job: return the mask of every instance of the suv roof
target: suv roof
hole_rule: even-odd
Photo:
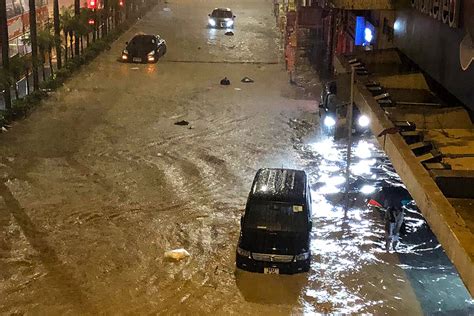
[[[264,168],[258,170],[254,180],[250,194],[248,199],[255,200],[299,203],[304,204],[306,199],[306,188],[307,178],[306,173],[302,170],[268,168]]]

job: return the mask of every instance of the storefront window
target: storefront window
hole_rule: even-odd
[[[9,53],[10,57],[20,54],[22,56],[31,53],[31,46],[27,43],[27,39],[29,35],[29,32],[19,37],[13,39],[9,41]]]
[[[27,0],[6,0],[7,18],[12,18],[16,16],[18,16],[28,11],[29,9],[28,3]]]

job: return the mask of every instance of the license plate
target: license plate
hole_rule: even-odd
[[[140,62],[143,60],[140,58],[135,57],[134,59],[133,57],[133,62]]]
[[[264,273],[267,274],[279,274],[279,268],[269,267],[268,268],[264,268]]]

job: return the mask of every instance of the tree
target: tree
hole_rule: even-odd
[[[10,86],[5,78],[9,76],[4,74],[9,72],[9,42],[8,29],[6,7],[6,1],[0,0],[0,40],[2,44],[2,48],[1,52],[3,69],[0,69],[2,72],[0,79],[0,85],[2,87],[6,110],[11,109],[11,101]]]
[[[92,10],[88,8],[81,8],[80,21],[79,19],[78,28],[78,32],[81,38],[81,51],[83,51],[83,36],[84,38],[85,36],[87,45],[89,45],[89,35],[94,29],[94,28],[90,23],[89,25],[89,21],[94,19],[94,14]]]
[[[74,0],[74,16],[76,21],[79,21],[80,17],[80,0]],[[75,37],[75,53],[78,57],[80,48],[79,47],[79,35],[76,28],[74,33]]]
[[[107,35],[109,28],[109,24],[108,26],[109,21],[110,11],[109,1],[107,0],[103,0],[103,8],[102,12],[103,12],[104,27],[103,32],[104,30],[104,35]]]
[[[68,45],[69,35],[71,35],[73,26],[73,20],[74,16],[73,15],[72,8],[70,7],[64,7],[64,5],[61,9],[61,16],[60,14],[61,26],[62,26],[65,39],[65,60],[67,63],[68,57]]]
[[[29,0],[29,13],[30,33],[30,37],[32,53],[33,69],[33,88],[35,91],[39,89],[39,80],[37,64],[38,64],[38,49],[37,40],[36,7],[35,0]]]
[[[24,74],[27,67],[25,64],[25,59],[24,59],[17,54],[10,59],[10,71],[9,75],[11,76],[11,81],[14,87],[15,95],[16,99],[19,99],[19,93],[17,83],[21,78]]]
[[[59,0],[53,0],[53,14],[55,41],[55,47],[57,59],[57,68],[60,69],[62,68],[61,44],[60,32],[61,28],[60,23],[59,2]]]
[[[46,79],[45,70],[44,66],[46,62],[46,52],[48,55],[48,57],[51,75],[52,75],[54,71],[53,69],[52,60],[51,56],[52,48],[55,44],[55,36],[52,34],[50,25],[48,25],[42,29],[38,33],[38,47],[41,59],[41,64],[43,80],[44,82]]]

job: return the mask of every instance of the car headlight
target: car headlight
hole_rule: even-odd
[[[370,122],[370,121],[369,117],[365,115],[361,115],[358,119],[358,125],[362,127],[366,127],[369,126]]]
[[[330,116],[326,116],[324,119],[324,125],[327,127],[333,127],[336,123],[335,119],[334,118]]]
[[[233,25],[234,23],[235,22],[231,20],[226,22],[226,26],[229,27]]]
[[[216,25],[216,21],[213,19],[209,19],[208,21],[209,25],[214,26]]]
[[[295,256],[295,260],[298,261],[303,261],[309,259],[310,255],[310,253],[308,252],[304,252],[306,253],[302,253]]]
[[[237,253],[241,256],[250,258],[250,251],[245,250],[239,247],[237,247]]]

